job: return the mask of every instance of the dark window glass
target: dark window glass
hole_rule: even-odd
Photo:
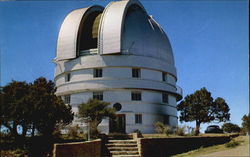
[[[131,92],[131,100],[138,101],[142,100],[141,99],[141,92],[136,92],[138,91],[134,92]]]
[[[65,95],[64,98],[64,103],[66,104],[70,104],[71,98],[71,96],[69,95]]]
[[[133,68],[132,71],[132,77],[135,78],[140,78],[141,76],[141,70],[137,68]]]
[[[93,92],[93,99],[101,100],[102,102],[103,98],[103,92]]]
[[[142,115],[140,114],[135,114],[135,123],[138,124],[142,124]]]
[[[98,77],[102,77],[102,69],[98,68],[99,69],[94,69],[93,71],[93,75],[95,78]]]
[[[162,72],[162,81],[166,81],[166,73]]]
[[[69,82],[71,78],[71,74],[69,73],[67,73],[66,76],[66,82]]]
[[[164,103],[168,103],[168,94],[165,92],[163,92],[162,95],[162,102]]]

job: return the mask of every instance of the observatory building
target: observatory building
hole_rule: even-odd
[[[136,0],[124,0],[120,1],[111,2],[105,7],[95,5],[90,7],[74,10],[66,16],[61,26],[58,37],[56,58],[54,60],[56,64],[55,77],[55,81],[57,89],[56,94],[64,99],[65,103],[70,104],[76,114],[78,110],[78,104],[89,101],[88,99],[93,98],[112,103],[109,106],[117,108],[116,119],[112,120],[107,118],[103,120],[99,127],[102,132],[107,133],[117,132],[130,133],[139,130],[143,133],[151,133],[155,132],[154,123],[159,121],[174,127],[177,125],[177,115],[176,102],[182,98],[182,91],[176,84],[177,78],[173,54],[170,42],[166,34],[159,24],[148,14],[140,2]],[[84,127],[86,125],[75,117],[74,124]]]

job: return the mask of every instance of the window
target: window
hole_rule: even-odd
[[[141,99],[141,92],[135,91],[137,92],[131,92],[131,100],[138,101],[142,100]]]
[[[71,74],[69,73],[67,73],[65,78],[66,82],[69,82],[71,78]]]
[[[142,124],[142,115],[140,114],[135,114],[135,123],[138,124]]]
[[[162,95],[162,102],[164,103],[168,103],[168,94],[165,92],[163,92]]]
[[[70,104],[71,98],[71,96],[69,95],[65,95],[64,98],[64,103],[66,104]]]
[[[132,71],[132,77],[135,78],[140,78],[141,76],[141,70],[137,68],[133,68]]]
[[[93,92],[93,99],[101,100],[102,102],[103,98],[103,92]]]
[[[167,74],[163,72],[162,73],[162,81],[167,81]]]
[[[163,122],[165,125],[169,125],[169,116],[168,115],[164,115],[163,118]]]
[[[102,77],[102,69],[100,68],[96,68],[98,69],[94,69],[93,72],[93,77],[95,78],[99,77]]]

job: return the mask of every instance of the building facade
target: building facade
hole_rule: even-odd
[[[85,8],[74,10],[68,14],[62,23],[58,37],[56,58],[54,60],[56,64],[55,79],[57,90],[56,94],[64,99],[65,102],[71,105],[74,112],[77,113],[78,108],[78,104],[88,101],[88,99],[93,98],[105,101],[111,103],[110,107],[115,107],[117,118],[114,120],[104,119],[98,128],[104,133],[121,132],[131,133],[138,129],[143,133],[154,133],[154,123],[158,121],[162,122],[173,127],[177,125],[177,115],[176,102],[182,98],[182,94],[181,90],[176,84],[177,78],[176,71],[172,49],[167,36],[161,27],[146,11],[140,2],[136,0],[124,0],[109,3],[105,8],[97,5]],[[84,127],[86,125],[75,118],[74,123]]]

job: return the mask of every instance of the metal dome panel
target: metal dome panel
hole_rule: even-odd
[[[57,44],[57,49],[56,60],[64,60],[76,58],[77,54],[77,49],[78,43],[77,45],[78,39],[78,35],[81,24],[81,22],[86,13],[90,11],[101,10],[101,12],[104,8],[100,6],[93,6],[91,7],[74,10],[67,15],[62,24],[59,32]]]
[[[99,33],[98,43],[99,47],[99,53],[102,54],[117,54],[121,53],[121,37],[123,26],[124,18],[126,14],[126,12],[130,5],[135,4],[139,5],[143,8],[139,1],[135,0],[131,0],[129,1],[125,0],[123,1],[118,1],[109,3],[109,4],[105,9],[102,16],[100,28]]]

